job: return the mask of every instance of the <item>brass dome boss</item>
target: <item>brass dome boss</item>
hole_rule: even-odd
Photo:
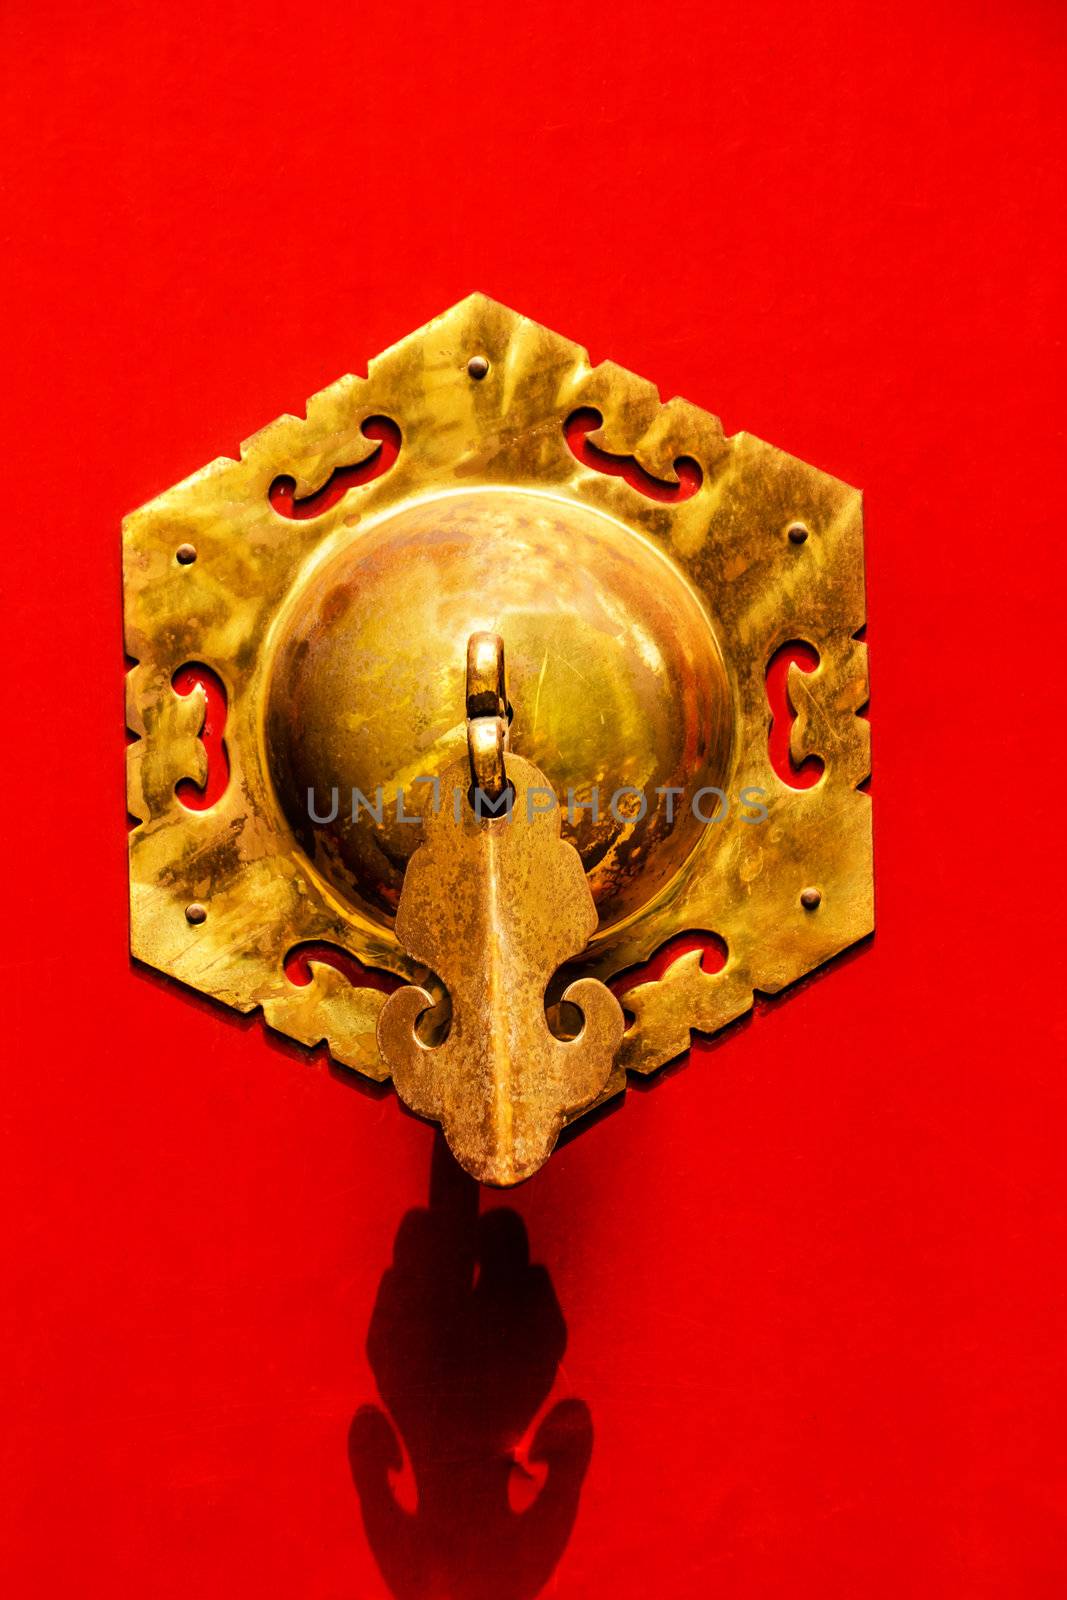
[[[310,400],[305,420],[287,415],[124,521],[127,706],[132,950],[136,957],[310,1046],[325,1041],[336,1061],[396,1087],[414,1110],[441,1121],[457,1158],[485,1183],[515,1183],[544,1163],[563,1123],[686,1050],[693,1031],[712,1033],[868,933],[873,925],[866,661],[860,494],[745,433],[726,438],[714,417],[678,398],[662,405],[653,386],[477,294]],[[716,971],[692,948],[633,986],[633,970],[684,933],[709,935],[726,955]],[[790,644],[807,653],[788,667],[776,702],[773,669]],[[478,813],[477,791],[509,810]],[[612,990],[625,972],[624,1014]]]

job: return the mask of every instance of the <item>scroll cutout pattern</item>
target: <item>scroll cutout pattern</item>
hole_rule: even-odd
[[[592,407],[582,407],[571,413],[564,424],[564,435],[572,454],[583,464],[608,475],[621,477],[631,487],[649,499],[666,503],[677,503],[691,498],[701,487],[705,475],[697,460],[687,456],[679,456],[672,465],[678,482],[672,483],[656,478],[643,467],[633,455],[617,455],[591,442],[588,435],[604,427],[604,417],[600,411]]]
[[[388,1071],[379,1058],[376,1039],[377,1019],[390,990],[400,986],[400,980],[378,970],[368,968],[338,946],[324,941],[307,941],[291,948],[284,960],[285,991],[263,1001],[263,1014],[268,1026],[310,1048],[326,1042],[333,1059],[380,1082],[388,1078]]]
[[[691,931],[674,936],[657,949],[648,961],[622,974],[608,985],[626,1009],[625,996],[640,985],[660,980],[683,957],[699,953],[699,969],[704,974],[710,976],[722,970],[728,958],[728,948],[725,940],[715,932]]]
[[[809,675],[819,667],[819,653],[805,641],[789,641],[776,650],[767,667],[766,692],[772,715],[769,733],[769,756],[776,775],[792,789],[805,790],[814,787],[822,777],[826,764],[820,755],[810,752],[798,760],[794,748],[793,732],[799,709],[796,692],[797,675]]]
[[[229,784],[229,760],[224,735],[227,717],[227,698],[225,689],[218,675],[210,668],[200,663],[187,663],[174,672],[172,686],[176,694],[186,698],[198,689],[202,691],[204,702],[203,718],[198,736],[207,768],[202,782],[190,777],[184,777],[175,784],[175,795],[186,809],[198,812],[208,810],[222,798]]]
[[[355,987],[368,987],[386,995],[403,986],[403,980],[394,974],[365,965],[349,952],[328,942],[312,941],[293,947],[287,954],[283,965],[286,978],[296,987],[302,988],[312,983],[314,977],[313,964],[330,967]]]
[[[384,475],[395,463],[402,444],[401,430],[390,417],[373,415],[361,424],[360,431],[367,440],[376,442],[377,448],[363,459],[352,464],[337,467],[320,487],[302,495],[298,494],[299,483],[292,476],[282,475],[274,479],[268,492],[270,503],[275,511],[290,520],[306,520],[322,515],[334,505],[352,488],[366,484]]]

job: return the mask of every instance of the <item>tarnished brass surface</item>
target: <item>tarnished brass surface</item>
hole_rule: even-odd
[[[297,587],[274,640],[267,727],[270,764],[278,797],[308,856],[342,895],[389,927],[418,830],[396,817],[398,792],[406,814],[416,807],[415,778],[439,775],[462,754],[465,650],[471,632],[486,630],[506,636],[510,698],[521,727],[521,754],[539,766],[564,802],[572,790],[576,804],[563,834],[581,853],[602,922],[609,926],[645,905],[672,881],[704,830],[679,806],[672,824],[656,788],[674,786],[692,795],[702,784],[724,786],[729,772],[732,719],[729,685],[708,614],[698,597],[655,545],[598,511],[526,488],[478,489],[418,500],[368,527]],[[370,797],[383,785],[384,825],[344,804],[334,825],[309,829],[306,791],[316,789],[321,816],[333,785],[346,800],[354,789]],[[619,822],[609,813],[608,797],[623,784],[648,790],[650,811],[642,822]],[[605,798],[596,820],[587,806],[595,785]]]
[[[396,921],[397,937],[411,956],[439,976],[452,999],[448,1039],[431,1046],[416,1033],[417,1018],[435,1002],[421,987],[406,987],[389,996],[377,1022],[378,1047],[402,1099],[415,1111],[441,1123],[450,1147],[461,1164],[481,1182],[509,1186],[531,1175],[549,1156],[565,1120],[593,1102],[605,1088],[625,1025],[620,1004],[603,984],[586,976],[569,984],[561,999],[579,1009],[585,1022],[577,1038],[560,1039],[551,1034],[545,1012],[545,990],[560,964],[583,951],[598,919],[577,851],[560,838],[560,811],[546,812],[529,803],[530,790],[545,789],[545,776],[523,759],[511,753],[504,758],[513,799],[509,816],[479,819],[465,796],[470,774],[462,761],[441,775],[441,803],[435,811],[430,789],[425,792],[423,840],[409,861]]]
[[[419,829],[395,819],[398,789],[413,812],[417,784],[464,758],[463,650],[472,631],[500,632],[508,649],[515,752],[536,764],[559,794],[677,785],[687,799],[710,784],[732,797],[726,822],[703,827],[680,801],[672,823],[659,803],[639,822],[578,812],[563,828],[582,858],[601,924],[572,970],[607,980],[690,928],[718,933],[730,952],[719,973],[686,956],[624,997],[631,1018],[605,1092],[685,1051],[693,1028],[710,1033],[865,935],[873,925],[870,798],[857,788],[869,772],[866,675],[860,494],[745,433],[726,438],[714,417],[607,362],[592,369],[581,348],[477,294],[309,401],[306,420],[285,416],[246,442],[239,461],[218,460],[125,519],[124,534],[129,727],[139,738],[128,748],[132,948],[139,958],[307,1043],[326,1037],[336,1059],[378,1078],[388,1075],[375,1039],[382,994],[318,962],[303,989],[285,977],[285,957],[301,943],[336,945],[371,966],[422,983],[426,975],[399,947],[392,920]],[[798,789],[775,774],[768,752],[767,662],[783,642],[801,639],[818,650],[818,668],[790,674],[792,756],[820,755],[826,768],[814,788]],[[208,666],[226,686],[229,784],[213,806],[190,811],[174,791],[182,780],[204,781],[203,696],[175,694],[171,677],[190,661]],[[388,470],[292,517],[271,504],[271,484],[291,478],[298,503],[383,450],[382,417],[400,429],[400,448]],[[603,415],[590,464],[577,459],[564,432],[568,418],[591,407]],[[695,463],[700,486],[669,500],[648,497],[648,475],[669,487],[682,456]],[[350,788],[372,796],[383,785],[383,821],[350,817]],[[746,826],[736,799],[746,787],[764,790],[768,820]],[[318,826],[308,818],[307,787],[325,800],[338,787],[339,818]],[[489,365],[479,378],[467,366],[476,354]]]

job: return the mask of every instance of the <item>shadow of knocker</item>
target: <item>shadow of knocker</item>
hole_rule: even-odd
[[[386,1582],[397,1600],[532,1600],[548,1581],[568,1542],[592,1448],[592,1422],[585,1402],[570,1398],[554,1404],[536,1428],[524,1465],[516,1450],[548,1398],[566,1345],[566,1325],[547,1270],[530,1262],[526,1225],[512,1209],[495,1209],[479,1216],[479,1186],[457,1167],[438,1134],[432,1159],[429,1207],[406,1213],[395,1238],[393,1265],[383,1274],[368,1333],[367,1352],[385,1408],[362,1406],[350,1425],[349,1454],[367,1537]],[[414,1479],[418,1505],[410,1512],[397,1499],[390,1476],[403,1468],[402,1440]]]

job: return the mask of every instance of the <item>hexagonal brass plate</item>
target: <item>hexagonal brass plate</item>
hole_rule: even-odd
[[[687,857],[651,897],[605,927],[586,953],[584,969],[604,979],[645,960],[678,932],[714,931],[729,953],[723,970],[705,974],[695,951],[625,996],[631,1016],[609,1092],[623,1088],[627,1069],[646,1073],[686,1050],[692,1029],[712,1033],[750,1008],[755,990],[774,994],[869,932],[873,925],[870,801],[858,787],[869,773],[869,729],[859,714],[867,699],[860,494],[745,433],[726,439],[716,418],[677,398],[662,406],[654,386],[608,362],[592,369],[582,349],[481,295],[474,295],[370,362],[368,378],[345,377],[309,401],[306,421],[285,415],[245,443],[239,462],[221,458],[128,517],[124,525],[126,648],[136,662],[128,676],[128,806],[137,823],[130,834],[131,944],[136,957],[244,1013],[260,1005],[270,1026],[308,1045],[325,1040],[337,1061],[377,1079],[386,1077],[374,1036],[383,994],[313,961],[311,983],[298,987],[285,974],[286,957],[300,944],[337,945],[368,967],[419,979],[384,919],[346,896],[294,838],[271,777],[266,724],[268,692],[280,621],[315,574],[389,515],[434,494],[500,488],[553,496],[563,505],[590,508],[656,548],[705,607],[725,666],[732,728],[724,789],[762,788],[769,814],[759,826],[705,827]],[[819,755],[826,767],[814,788],[796,789],[776,776],[768,752],[767,664],[779,646],[806,640],[820,656],[813,672],[790,671],[791,756]],[[191,661],[210,667],[226,687],[229,782],[208,810],[188,810],[174,792],[181,780],[204,781],[203,692],[176,694],[173,675]],[[379,449],[360,426],[380,415],[396,422],[402,443],[390,470],[347,491],[319,515],[293,520],[273,508],[268,491],[283,476],[305,497]],[[581,408],[595,408],[605,420],[590,442],[669,484],[680,457],[698,462],[703,481],[687,499],[651,500],[627,478],[582,464],[568,445],[563,426]],[[817,910],[804,909],[799,894],[813,884],[821,894]],[[479,380],[467,368],[472,355],[488,358],[488,373]],[[192,902],[207,910],[200,924],[186,917]],[[801,544],[786,535],[795,522],[808,530]],[[196,558],[183,564],[176,552],[188,544]]]

